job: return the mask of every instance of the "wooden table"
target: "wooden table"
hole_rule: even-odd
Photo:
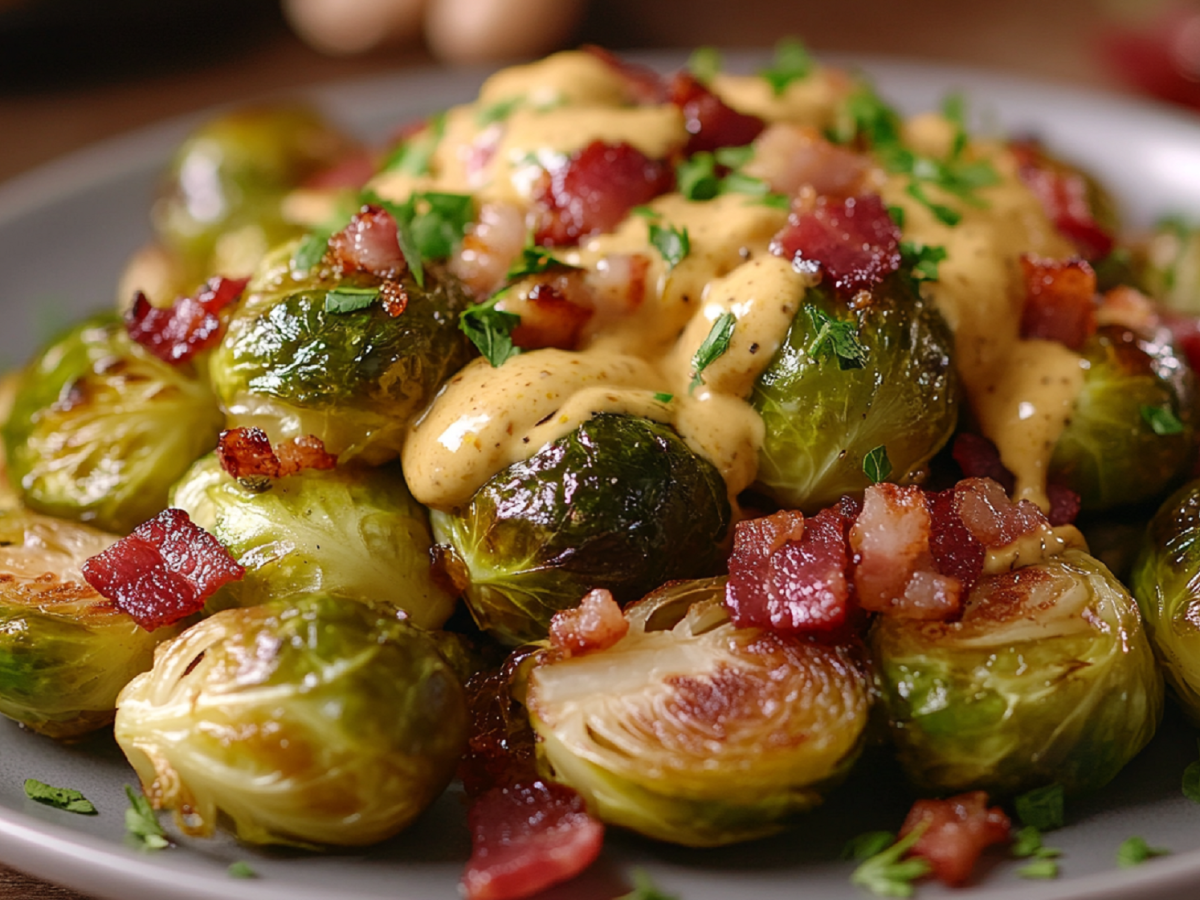
[[[1115,0],[1009,0],[985,5],[951,0],[834,0],[787,3],[776,0],[660,0],[617,0],[595,4],[580,32],[580,38],[618,48],[718,45],[733,47],[770,45],[782,34],[798,34],[814,49],[882,53],[995,68],[1075,84],[1113,86],[1097,61],[1093,43],[1097,26],[1121,4]],[[212,61],[158,68],[139,77],[69,83],[52,88],[0,83],[0,181],[40,163],[106,137],[173,115],[290,87],[374,74],[431,62],[426,52],[418,48],[380,52],[351,60],[320,57],[286,32],[282,25],[258,22],[254,41],[240,50],[215,52]],[[0,897],[27,900],[88,900],[80,894],[30,878],[0,865]]]

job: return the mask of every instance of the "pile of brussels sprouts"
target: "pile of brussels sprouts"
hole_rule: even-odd
[[[1102,788],[1152,737],[1163,710],[1163,676],[1190,715],[1200,722],[1200,482],[1184,484],[1195,459],[1196,394],[1186,357],[1167,339],[1144,340],[1117,326],[1101,328],[1082,351],[1088,363],[1083,392],[1053,454],[1051,478],[1081,497],[1083,531],[1148,513],[1178,487],[1152,520],[1126,586],[1101,561],[1077,549],[985,573],[953,622],[887,617],[818,637],[734,625],[722,602],[731,530],[746,508],[819,510],[880,480],[946,479],[952,435],[971,426],[954,367],[953,335],[913,278],[892,277],[875,290],[874,302],[850,308],[825,287],[809,287],[783,343],[749,393],[764,429],[756,482],[737,510],[717,469],[662,421],[605,413],[492,475],[461,508],[428,510],[412,497],[397,458],[409,426],[476,352],[458,321],[475,300],[440,259],[401,276],[407,305],[398,317],[377,303],[349,309],[329,300],[377,289],[378,277],[317,262],[296,266],[306,231],[283,214],[287,196],[310,176],[343,158],[351,142],[312,114],[291,109],[235,113],[202,128],[180,148],[155,209],[160,306],[215,271],[251,276],[242,298],[222,315],[223,338],[182,365],[167,364],[131,339],[118,315],[100,315],[66,330],[10,379],[4,437],[10,491],[0,523],[0,712],[51,738],[70,740],[111,724],[154,806],[173,809],[184,833],[209,834],[224,815],[243,841],[317,847],[374,843],[409,825],[450,783],[469,740],[466,682],[530,641],[510,687],[536,737],[537,772],[579,791],[593,816],[660,840],[702,847],[752,839],[783,828],[846,780],[866,745],[888,739],[916,790],[938,796],[983,788],[999,799],[1055,783],[1074,793]],[[191,619],[148,633],[82,582],[80,564],[166,507],[182,508],[247,570]],[[1200,309],[1200,238],[1174,226],[1124,256],[1121,276],[1186,314]],[[335,468],[255,479],[229,477],[212,451],[223,428],[261,427],[275,443],[312,434],[339,460]],[[575,655],[546,650],[552,618],[601,587],[621,605],[628,632],[603,649]],[[851,331],[859,360],[813,352],[830,320]],[[887,470],[862,463],[885,444]],[[1145,411],[1173,411],[1156,425]]]

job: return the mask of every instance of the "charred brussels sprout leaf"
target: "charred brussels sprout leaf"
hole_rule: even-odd
[[[882,616],[870,636],[878,679],[901,765],[918,787],[944,794],[981,789],[997,794],[1015,794],[1056,782],[1069,793],[1096,789],[1107,783],[1153,736],[1162,710],[1162,682],[1135,603],[1120,583],[1098,561],[1075,549],[1041,563],[983,579],[970,593],[960,622],[934,623]]]
[[[193,461],[214,446],[223,420],[209,385],[191,365],[172,366],[152,356],[129,338],[120,322],[107,316],[82,323],[43,351],[24,371],[11,414],[3,429],[11,478],[29,508],[125,534],[166,507],[169,489]]]
[[[548,445],[527,460],[507,467],[479,489],[466,508],[452,513],[432,512],[435,541],[450,546],[465,572],[467,602],[476,621],[500,641],[511,644],[544,637],[553,612],[577,605],[583,595],[597,586],[609,589],[620,603],[628,603],[668,580],[708,574],[721,568],[721,546],[731,517],[726,488],[716,468],[693,453],[670,427],[634,416],[598,415],[565,437]]]
[[[425,289],[406,279],[403,286],[409,300],[402,314],[393,315],[379,302],[357,309],[329,308],[330,298],[380,286],[378,280],[362,274],[342,278],[322,268],[301,275],[290,270],[290,246],[272,254],[249,288],[211,362],[213,383],[233,425],[259,426],[275,441],[306,434],[318,436],[330,453],[378,464],[396,455],[409,419],[431,399],[438,386],[469,359],[469,344],[457,326],[457,314],[469,304],[457,281],[429,271]]]
[[[376,842],[401,830],[435,799],[449,782],[466,739],[466,705],[461,685],[426,633],[396,617],[394,610],[321,594],[249,608],[223,611],[195,625],[157,656],[154,669],[134,680],[121,695],[115,733],[148,794],[175,811],[180,828],[188,834],[211,834],[220,811],[235,823],[239,839],[249,842],[355,846]]]
[[[538,740],[539,765],[547,775],[576,789],[601,819],[662,840],[693,846],[712,846],[750,839],[778,831],[794,816],[814,806],[846,775],[861,748],[870,705],[867,679],[848,650],[756,628],[735,628],[723,607],[724,579],[710,579],[666,586],[625,610],[629,633],[608,649],[563,659],[548,655],[529,672],[525,699]]]
[[[279,107],[241,110],[215,119],[199,127],[179,147],[162,182],[154,212],[154,224],[161,238],[193,267],[201,279],[215,270],[227,275],[248,275],[267,249],[298,234],[302,229],[286,221],[281,210],[283,196],[311,175],[343,158],[353,146],[311,109]]]
[[[1084,510],[1097,510],[1154,499],[1176,484],[1192,460],[1195,446],[1196,392],[1193,373],[1163,333],[1148,341],[1119,326],[1102,326],[1081,351],[1088,365],[1070,420],[1055,445],[1050,466],[1050,481],[1065,485],[1080,495]]]
[[[830,505],[844,494],[860,494],[871,482],[862,463],[875,448],[885,445],[896,481],[911,479],[947,441],[957,422],[957,381],[951,362],[952,337],[940,316],[928,303],[910,294],[901,278],[895,277],[875,292],[872,302],[852,311],[822,288],[809,289],[782,346],[755,385],[750,400],[765,424],[757,487],[781,505],[811,511]]]
[[[173,503],[212,533],[247,570],[242,580],[228,584],[210,602],[210,607],[257,605],[271,600],[320,591],[405,609],[413,623],[423,628],[439,628],[451,614],[455,600],[434,582],[429,570],[431,541],[427,511],[412,498],[397,466],[370,468],[344,465],[329,471],[306,470],[271,482],[265,491],[248,489],[226,475],[213,455],[196,463],[174,490]]]
[[[0,512],[0,684],[0,712],[35,731],[57,738],[75,738],[112,722],[117,695],[131,678],[150,669],[155,645],[178,631],[170,627],[148,633],[84,582],[78,569],[84,560],[108,547],[117,538],[81,525],[23,511]]]
[[[1193,481],[1179,490],[1166,501],[1149,524],[1130,580],[1155,651],[1161,663],[1167,680],[1188,716],[1195,722],[1200,722],[1200,605],[1200,481]]]

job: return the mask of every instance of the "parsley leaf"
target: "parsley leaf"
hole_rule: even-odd
[[[678,900],[677,895],[665,893],[657,887],[649,875],[643,869],[637,868],[633,870],[634,890],[627,894],[620,896],[615,900]]]
[[[334,314],[343,314],[361,310],[369,307],[378,299],[380,292],[378,287],[367,288],[339,287],[326,292],[324,303],[324,312]]]
[[[656,392],[654,395],[654,401],[665,404],[671,402],[675,396],[671,393],[663,392]]]
[[[908,194],[928,208],[939,221],[948,226],[953,227],[961,221],[962,215],[957,211],[947,206],[935,202],[929,198],[920,182],[914,180],[905,188]]]
[[[693,372],[692,380],[689,386],[689,392],[702,383],[701,373],[711,364],[728,350],[737,321],[733,313],[725,311],[715,320],[708,334],[693,356],[691,361]]]
[[[514,110],[525,101],[523,96],[515,96],[497,102],[481,109],[476,113],[475,122],[478,127],[483,128],[495,123],[503,121],[510,117]]]
[[[1038,788],[1016,797],[1014,802],[1016,813],[1023,824],[1032,826],[1042,831],[1047,831],[1062,827],[1065,823],[1064,792],[1062,785],[1056,784]]]
[[[1184,426],[1181,421],[1169,407],[1158,407],[1146,405],[1140,405],[1139,410],[1141,417],[1156,435],[1167,436],[1183,433]]]
[[[855,323],[836,318],[815,306],[806,306],[806,310],[815,334],[807,349],[808,355],[816,362],[833,356],[838,360],[839,369],[845,370],[862,368],[867,360],[866,348],[859,342]]]
[[[439,192],[415,192],[403,204],[387,200],[372,191],[364,191],[363,202],[380,206],[392,216],[396,223],[399,246],[417,284],[424,288],[424,260],[445,259],[451,254],[474,217],[474,201],[470,195]]]
[[[445,132],[446,117],[445,113],[440,113],[430,119],[426,127],[417,134],[402,143],[391,152],[382,165],[381,171],[389,172],[393,171],[416,177],[429,174],[430,169],[429,164]]]
[[[885,850],[895,839],[895,835],[887,831],[874,831],[861,834],[849,840],[843,849],[842,854],[843,859],[865,860]]]
[[[1138,836],[1133,836],[1123,841],[1116,853],[1116,861],[1118,866],[1122,868],[1130,868],[1141,864],[1153,857],[1169,855],[1170,851],[1165,848],[1151,848],[1144,839]]]
[[[1059,867],[1056,860],[1049,858],[1039,858],[1016,871],[1019,876],[1028,879],[1053,879],[1058,877]]]
[[[672,269],[688,256],[690,249],[690,241],[687,227],[679,230],[671,226],[665,228],[654,222],[649,222],[649,242],[660,252],[668,266],[668,270]]]
[[[125,790],[131,805],[125,812],[125,825],[127,833],[146,849],[156,850],[166,848],[169,844],[150,804],[145,796],[134,791],[132,787],[126,785]]]
[[[722,55],[716,48],[709,46],[702,46],[693,51],[687,62],[687,68],[696,79],[707,86],[722,69]]]
[[[227,871],[230,877],[243,879],[256,878],[258,877],[257,873],[253,870],[249,864],[243,861],[236,861],[228,866]]]
[[[1056,858],[1062,854],[1060,849],[1043,846],[1040,829],[1027,825],[1020,829],[1015,836],[1011,851],[1012,855],[1017,858],[1027,858],[1032,857],[1040,859]]]
[[[533,244],[531,240],[523,249],[520,259],[513,264],[506,274],[506,285],[510,285],[523,278],[553,270],[577,270],[579,267],[568,264],[555,257],[546,248]]]
[[[24,789],[26,796],[30,799],[58,809],[79,814],[88,815],[96,814],[97,810],[91,802],[85,798],[81,792],[68,788],[55,787],[35,779],[26,779],[24,783]]]
[[[698,152],[676,165],[676,177],[678,190],[687,200],[702,201],[712,199],[718,195],[720,188],[720,183],[715,170],[715,160],[712,154],[707,152]]]
[[[947,255],[945,248],[941,246],[929,245],[913,241],[901,241],[900,248],[902,261],[914,282],[937,281],[939,277],[938,264],[946,259]]]
[[[312,229],[299,243],[291,259],[291,268],[299,272],[307,272],[319,263],[326,252],[330,237],[347,226],[357,208],[347,205],[341,207],[328,219]]]
[[[965,99],[961,93],[955,92],[948,95],[943,99],[942,114],[951,124],[954,128],[954,135],[950,155],[952,159],[960,157],[966,145],[967,137],[965,119]]]
[[[755,148],[750,144],[741,146],[716,148],[713,152],[713,157],[717,164],[733,169],[738,169],[745,165],[753,159],[755,154]]]
[[[521,320],[517,314],[497,309],[495,303],[499,295],[486,302],[469,308],[463,311],[459,320],[459,327],[468,337],[493,367],[498,367],[512,357],[520,353],[520,349],[513,344],[511,335]]]
[[[930,873],[932,866],[924,857],[902,858],[917,842],[926,829],[927,823],[923,823],[910,833],[882,851],[870,857],[860,864],[851,875],[851,882],[880,896],[906,898],[913,896],[914,890],[912,882]]]
[[[892,474],[893,468],[884,445],[879,445],[867,453],[863,458],[862,469],[872,483],[877,484],[885,480]]]
[[[759,72],[760,76],[767,81],[776,96],[782,95],[793,82],[805,79],[810,75],[814,68],[813,60],[804,44],[795,38],[785,38],[776,45],[774,59],[771,66]]]
[[[864,142],[869,147],[877,148],[899,146],[900,140],[901,119],[897,112],[882,100],[870,85],[864,83],[850,93],[839,113],[837,122],[828,136],[835,142],[845,144]]]

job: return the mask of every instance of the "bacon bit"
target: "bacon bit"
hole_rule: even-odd
[[[169,309],[162,309],[152,306],[144,294],[138,290],[132,306],[125,315],[125,326],[130,337],[164,362],[177,365],[187,362],[198,353],[211,348],[220,340],[223,326],[218,313],[240,297],[249,278],[233,279],[217,276],[210,279],[195,297],[179,297]]]
[[[526,238],[526,230],[523,211],[514,205],[505,203],[485,203],[480,206],[477,221],[469,227],[458,251],[450,260],[451,271],[466,284],[477,297],[486,298],[501,287],[512,264],[521,254]]]
[[[289,476],[304,469],[328,470],[336,467],[337,457],[325,451],[323,442],[314,435],[299,436],[280,443],[277,450],[273,449],[266,433],[257,427],[237,427],[220,433],[216,453],[221,466],[227,474],[236,479],[265,477],[278,478]]]
[[[241,579],[246,571],[212,535],[193,523],[183,510],[171,508],[139,526],[129,535],[84,562],[81,570],[84,578],[95,590],[133,618],[147,631],[171,624],[202,609],[207,599],[224,584]]]
[[[1011,822],[1000,807],[987,807],[987,794],[981,790],[943,799],[923,799],[915,801],[900,831],[901,839],[923,824],[925,829],[910,852],[910,856],[924,857],[931,864],[933,875],[949,886],[960,885],[968,879],[980,854],[989,845],[1006,843],[1010,840]]]
[[[850,520],[835,509],[827,509],[806,520],[800,511],[782,511],[766,517],[740,522],[735,529],[724,603],[737,627],[757,626],[785,632],[829,632],[839,629],[846,621],[850,601],[849,562],[846,546],[846,533]]]
[[[532,782],[494,788],[477,799],[468,813],[468,822],[472,835],[472,854],[461,881],[461,890],[466,900],[515,900],[526,897],[574,877],[590,865],[598,856],[603,844],[604,826],[588,814],[583,799],[574,791],[562,785],[537,779]]]
[[[788,223],[771,241],[770,252],[791,260],[797,265],[816,264],[831,281],[838,294],[846,298],[878,285],[890,274],[898,270],[901,260],[899,248],[900,232],[878,195],[867,194],[842,200],[820,197],[811,211],[790,213]]]
[[[768,127],[756,141],[754,157],[745,168],[746,174],[765,179],[773,191],[792,197],[803,188],[809,187],[818,195],[845,198],[860,192],[871,167],[869,157],[823,139],[816,130],[791,123],[776,123]]]
[[[526,350],[552,347],[569,350],[576,349],[583,328],[592,316],[593,311],[575,300],[583,300],[578,285],[579,279],[562,276],[535,284],[521,300],[519,313],[521,321],[512,332],[513,344]],[[502,301],[498,308],[514,312],[512,302]]]
[[[349,224],[341,231],[334,234],[329,240],[328,252],[344,273],[363,271],[386,279],[397,280],[407,268],[405,260],[399,246],[397,226],[392,216],[381,207],[367,204],[353,216]]]
[[[959,482],[954,489],[954,510],[970,533],[986,548],[995,549],[1007,546],[1023,536],[1043,529],[1047,524],[1046,518],[1034,503],[1024,500],[1014,504],[1001,485],[991,479],[971,478]]]
[[[1098,224],[1089,197],[1088,184],[1082,176],[1055,164],[1047,157],[1038,143],[1032,140],[1010,142],[1009,148],[1017,161],[1019,177],[1037,198],[1046,214],[1061,234],[1073,243],[1080,254],[1091,262],[1109,255],[1114,245],[1113,237]]]
[[[1094,270],[1085,260],[1078,258],[1060,261],[1040,258],[1023,253],[1020,260],[1025,283],[1025,298],[1020,329],[1021,338],[1056,341],[1073,350],[1079,350],[1096,330],[1096,278]]]
[[[766,124],[758,117],[741,113],[730,107],[689,72],[679,71],[669,85],[669,101],[681,110],[690,137],[684,151],[688,155],[702,151],[712,151],[720,147],[741,146],[751,143],[763,130]]]
[[[557,612],[553,615],[549,628],[550,646],[559,653],[560,658],[574,657],[605,650],[617,643],[628,633],[629,625],[608,589],[594,589],[584,596],[578,607]]]
[[[603,47],[584,44],[581,49],[601,59],[625,79],[631,98],[640,105],[658,105],[667,101],[667,88],[663,78],[651,68],[631,62],[620,57]]]
[[[380,295],[383,308],[388,315],[394,318],[400,316],[406,311],[409,301],[409,297],[405,288],[399,281],[385,280],[380,284]]]
[[[661,161],[652,160],[627,143],[608,144],[601,141],[594,141],[570,157],[567,163],[551,172],[536,200],[542,211],[535,232],[535,243],[545,246],[562,246],[576,244],[581,238],[612,230],[634,206],[646,203],[670,188],[673,181],[673,171]]]
[[[1073,524],[1081,509],[1081,496],[1063,485],[1049,483],[1046,487],[1049,504],[1049,508],[1046,518],[1052,527]]]
[[[1011,493],[1015,487],[1015,477],[1002,463],[998,450],[992,442],[983,436],[967,432],[963,432],[956,436],[952,449],[952,456],[961,469],[965,478],[989,478],[1001,484],[1007,493]]]
[[[918,487],[883,483],[868,487],[864,495],[863,510],[849,531],[848,540],[856,559],[854,582],[859,602],[864,609],[915,619],[946,619],[957,613],[961,604],[962,585],[959,579],[936,571],[931,550],[932,516],[923,491]]]
[[[530,781],[537,777],[535,758],[535,737],[524,709],[511,698],[511,683],[522,652],[517,650],[500,671],[484,671],[471,676],[466,685],[470,727],[467,749],[458,767],[458,775],[469,798],[474,799],[494,787]]]
[[[967,528],[958,514],[956,506],[956,491],[952,488],[944,491],[927,494],[926,499],[931,515],[931,532],[928,544],[935,568],[942,575],[956,579],[960,586],[960,597],[966,597],[981,577],[986,556],[986,548]]]
[[[1119,285],[1104,293],[1101,298],[1099,307],[1096,311],[1097,327],[1115,325],[1142,335],[1151,335],[1163,324],[1154,301],[1135,288],[1127,285]]]

